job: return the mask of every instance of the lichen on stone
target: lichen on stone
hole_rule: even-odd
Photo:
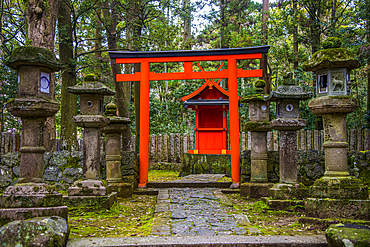
[[[55,57],[55,54],[51,51],[45,48],[30,46],[22,46],[14,49],[8,60],[7,60],[5,64],[12,69],[16,69],[20,66],[25,66],[30,65],[46,67],[55,72],[65,67],[61,61]]]
[[[358,61],[350,50],[343,48],[331,48],[327,49],[320,50],[313,54],[310,60],[303,64],[303,69],[306,71],[315,71],[326,68],[344,68],[353,69],[361,67]]]

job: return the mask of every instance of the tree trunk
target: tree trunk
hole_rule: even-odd
[[[263,45],[267,45],[268,41],[267,24],[269,7],[269,0],[263,0],[263,5],[262,24],[262,43]],[[266,85],[264,89],[266,94],[270,94],[271,88],[271,82],[268,73],[267,59],[267,55],[265,54],[263,54],[260,63],[260,67],[263,71],[263,78],[262,78],[266,83]]]
[[[367,72],[367,111],[369,115],[370,107],[370,57],[368,57],[367,68],[368,69]],[[366,24],[367,30],[367,42],[370,43],[370,20],[368,19]]]
[[[60,1],[58,19],[58,29],[60,42],[59,47],[60,60],[64,62],[68,66],[62,72],[61,102],[61,144],[63,149],[70,150],[78,150],[77,131],[77,126],[73,122],[73,116],[77,115],[77,95],[72,94],[67,91],[67,87],[76,85],[76,72],[73,54],[73,46],[72,29],[70,4],[65,1]]]
[[[295,22],[293,29],[293,42],[294,58],[293,67],[295,74],[298,69],[298,33],[298,26]],[[297,0],[293,0],[293,10],[294,20],[297,20]]]
[[[59,0],[50,0],[46,1],[42,0],[23,0],[25,12],[25,16],[27,25],[26,38],[26,44],[33,46],[46,48],[54,52],[54,40],[56,23],[58,12],[59,4]],[[52,140],[55,140],[56,134],[55,120],[55,116],[47,118],[44,127],[44,146],[47,151],[51,151],[53,147],[53,143]],[[49,87],[53,95],[52,96],[55,100],[55,87]],[[51,79],[52,80],[51,85],[55,85],[55,76],[52,74]]]
[[[119,117],[129,117],[130,115],[129,109],[130,97],[127,97],[127,87],[126,83],[116,83],[116,75],[121,74],[121,70],[120,65],[115,63],[114,59],[110,60],[112,75],[113,75],[116,94],[116,100],[115,102],[117,106],[118,112]],[[116,0],[112,0],[110,9],[107,2],[104,3],[104,8],[103,12],[104,16],[107,35],[108,46],[109,50],[117,50],[117,25],[118,23],[116,10],[117,2]],[[129,127],[126,132],[122,134],[123,138],[123,147],[126,152],[131,148],[129,147],[131,139],[131,131]]]
[[[184,20],[184,24],[183,45],[183,49],[186,50],[191,50],[191,19],[190,0],[183,0],[183,13],[184,17],[183,22]]]
[[[102,63],[102,55],[101,57],[102,52],[100,52],[100,51],[102,47],[102,23],[101,23],[99,11],[100,11],[102,6],[101,1],[97,1],[96,3],[97,13],[95,17],[95,34],[94,47],[95,53],[94,55],[97,60],[96,63],[95,69],[95,73],[100,75],[102,72],[101,61]]]
[[[220,44],[221,48],[228,48],[229,46],[227,38],[227,29],[226,12],[226,5],[225,0],[221,0],[220,3],[220,35]]]

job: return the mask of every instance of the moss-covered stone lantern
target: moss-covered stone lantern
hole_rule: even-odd
[[[316,52],[308,62],[303,65],[304,70],[308,71],[312,71],[316,73],[316,93],[318,97],[323,96],[342,96],[350,94],[350,70],[357,68],[361,65],[359,63],[355,58],[352,52],[344,48],[340,48],[342,42],[337,38],[332,37],[323,42],[323,49]]]
[[[91,74],[85,76],[82,83],[72,87],[68,87],[68,92],[75,94],[80,95],[80,115],[74,116],[73,120],[76,125],[84,128],[83,141],[83,172],[84,180],[75,182],[68,190],[68,196],[104,196],[108,194],[105,187],[100,179],[100,129],[109,123],[109,119],[103,116],[104,112],[103,107],[103,102],[104,96],[115,95],[114,91],[110,89],[99,81],[96,75]]]
[[[258,198],[264,196],[268,196],[270,184],[267,184],[268,180],[267,175],[267,133],[270,129],[271,131],[269,117],[269,107],[265,99],[269,96],[262,91],[264,91],[265,81],[261,80],[257,80],[255,83],[256,92],[252,95],[243,97],[241,100],[242,104],[249,103],[249,121],[245,125],[245,129],[251,132],[251,178],[249,183],[243,183],[240,187],[242,196],[246,196],[252,198]]]
[[[347,95],[348,89],[349,73],[351,69],[358,68],[359,64],[350,51],[342,48],[338,48],[339,39],[333,38],[329,38],[324,44],[324,49],[319,51],[312,56],[311,60],[304,65],[305,71],[312,71],[319,75],[323,71],[336,71],[337,75],[333,76],[329,74],[328,84],[332,84],[339,89],[329,90],[327,94],[318,93],[316,98],[310,101],[308,106],[314,115],[322,115],[324,127],[324,141],[323,145],[325,154],[325,172],[323,177],[315,181],[314,185],[310,187],[309,196],[305,203],[306,215],[310,217],[329,218],[345,218],[368,219],[368,190],[359,179],[349,176],[347,156],[348,143],[346,141],[347,137],[346,122],[346,115],[354,111],[357,106],[357,102],[355,98]],[[332,81],[333,79],[342,81],[335,82],[335,86]],[[336,93],[343,90],[342,94]]]
[[[44,125],[47,117],[53,116],[59,109],[59,104],[53,99],[54,83],[51,79],[52,73],[58,71],[63,67],[60,62],[50,50],[44,48],[28,46],[29,47],[19,47],[14,50],[5,64],[9,67],[18,71],[18,86],[17,97],[13,100],[9,101],[6,106],[9,112],[13,115],[21,118],[22,122],[22,132],[20,152],[20,177],[16,185],[8,187],[1,196],[0,203],[2,208],[0,212],[1,223],[6,223],[13,220],[19,220],[41,216],[61,216],[67,219],[69,208],[62,206],[62,195],[57,192],[50,186],[43,182],[44,158],[45,149],[43,140],[44,130]]]
[[[105,108],[105,115],[109,120],[109,124],[101,129],[102,132],[105,133],[106,141],[106,179],[112,191],[117,192],[118,197],[131,197],[133,192],[133,184],[127,183],[122,183],[121,158],[121,134],[127,130],[130,126],[131,122],[129,118],[119,117],[116,116],[117,110],[117,106],[112,102],[107,104]]]
[[[299,101],[308,99],[312,97],[312,92],[307,92],[300,86],[296,85],[292,77],[292,73],[288,72],[284,76],[283,84],[274,91],[271,92],[269,101],[276,101],[276,112],[277,118],[271,121],[271,127],[276,130],[280,130],[280,143],[279,147],[280,157],[280,183],[274,185],[270,190],[270,196],[274,199],[288,199],[301,197],[302,193],[297,191],[304,186],[297,184],[297,130],[301,129],[306,126],[306,120],[300,118]]]

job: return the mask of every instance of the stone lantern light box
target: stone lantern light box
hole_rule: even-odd
[[[323,96],[326,95],[347,95],[350,93],[349,90],[350,80],[349,76],[350,74],[348,69],[344,68],[328,68],[330,69],[325,69],[317,71],[316,79],[317,83],[317,95]]]
[[[309,62],[303,65],[305,71],[312,71],[316,73],[316,92],[318,97],[325,96],[344,96],[350,94],[350,87],[351,83],[350,78],[350,70],[354,69],[359,67],[359,62],[354,57],[351,51],[344,48],[340,48],[341,44],[340,39],[332,37],[323,42],[323,50],[320,50],[313,55]]]

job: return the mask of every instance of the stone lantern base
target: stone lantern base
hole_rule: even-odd
[[[131,183],[109,183],[108,188],[111,192],[113,192],[117,193],[117,197],[126,198],[131,198],[133,193],[133,187]]]
[[[280,183],[276,184],[269,190],[269,194],[270,198],[268,200],[268,206],[273,210],[284,210],[293,209],[296,211],[303,211],[304,205],[304,201],[303,199],[307,197],[308,193],[308,189],[305,185],[298,183],[291,184],[285,183]]]
[[[240,195],[243,197],[251,198],[255,198],[268,197],[269,195],[269,190],[273,185],[273,183],[244,183],[240,185]]]
[[[345,177],[324,177],[315,181],[314,185],[310,187],[309,195],[310,197],[305,200],[305,209],[307,217],[322,218],[346,218],[362,220],[369,220],[370,218],[369,212],[370,208],[370,202],[368,194],[368,186],[363,185],[362,181],[353,177],[347,176]]]
[[[113,204],[117,201],[117,193],[115,192],[110,193],[110,188],[105,187],[102,181],[98,180],[90,179],[84,180],[76,181],[73,185],[68,188],[68,196],[63,197],[64,204],[71,206],[100,207],[110,209]]]
[[[52,186],[42,183],[26,183],[24,184],[18,184],[14,186],[9,186],[0,198],[0,204],[2,208],[0,208],[0,226],[1,226],[12,221],[29,219],[34,217],[55,216],[59,216],[67,220],[68,220],[68,206],[62,206],[62,195],[55,191]]]

